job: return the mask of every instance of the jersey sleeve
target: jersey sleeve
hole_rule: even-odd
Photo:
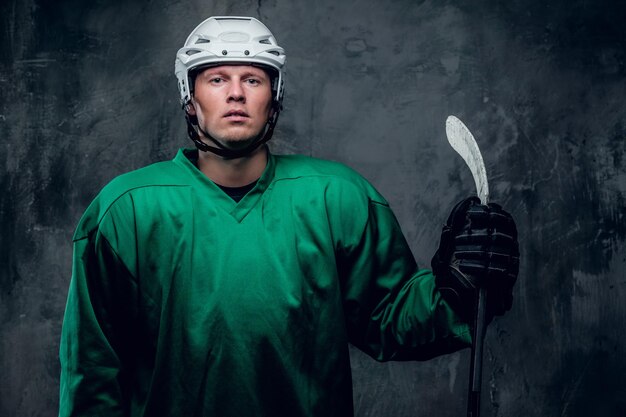
[[[112,417],[128,415],[129,405],[128,391],[129,378],[128,359],[130,355],[132,324],[134,320],[137,288],[132,269],[119,255],[121,242],[133,246],[132,223],[112,210],[99,221],[97,226],[86,235],[74,238],[72,275],[61,336],[60,357],[61,366],[60,417],[79,416],[103,416]]]
[[[461,320],[441,297],[435,287],[433,274],[428,270],[418,268],[398,222],[387,202],[374,191],[366,187],[366,192],[343,190],[339,199],[342,212],[337,217],[341,232],[337,244],[337,256],[348,336],[351,343],[377,360],[425,360],[470,346],[471,338],[469,326]]]

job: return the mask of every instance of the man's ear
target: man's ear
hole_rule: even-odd
[[[196,109],[191,99],[186,105],[185,110],[188,114],[192,116],[196,116]]]

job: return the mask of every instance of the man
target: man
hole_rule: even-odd
[[[469,323],[477,286],[488,287],[490,315],[503,313],[511,307],[511,291],[517,275],[518,255],[515,224],[498,205],[483,206],[468,198],[454,208],[433,263],[437,276],[418,268],[387,202],[365,179],[341,164],[306,157],[273,155],[264,144],[270,139],[282,105],[285,53],[267,28],[253,17],[215,17],[205,20],[192,32],[176,57],[176,75],[190,135],[197,149],[181,150],[172,161],[158,163],[116,178],[101,191],[82,217],[74,237],[74,264],[61,342],[61,416],[342,416],[353,415],[348,341],[378,360],[423,360],[470,345]]]

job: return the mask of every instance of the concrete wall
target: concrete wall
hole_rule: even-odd
[[[625,3],[616,1],[464,0],[320,1],[171,1],[4,0],[0,7],[0,387],[0,416],[55,416],[58,399],[58,338],[70,274],[71,236],[80,215],[99,189],[117,174],[172,157],[178,147],[188,145],[172,70],[175,52],[195,25],[209,15],[234,14],[257,16],[270,27],[289,54],[286,104],[272,146],[276,153],[302,153],[346,162],[372,181],[391,202],[419,263],[427,267],[438,242],[440,226],[455,202],[473,191],[470,173],[445,141],[444,120],[449,113],[461,117],[475,134],[485,157],[494,200],[503,204],[517,218],[523,258],[513,311],[491,325],[486,339],[483,404],[483,416],[626,416],[626,244],[626,124]],[[355,405],[358,416],[460,416],[465,410],[469,350],[425,362],[380,364],[353,351]]]

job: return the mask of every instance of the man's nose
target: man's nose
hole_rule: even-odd
[[[234,80],[230,85],[229,93],[228,97],[228,101],[238,101],[245,102],[245,95],[240,81],[236,80]]]

